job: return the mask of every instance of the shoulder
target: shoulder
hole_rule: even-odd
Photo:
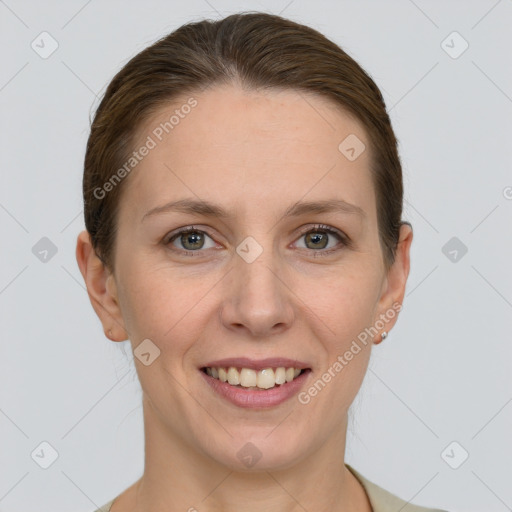
[[[349,465],[345,464],[346,466],[358,480],[365,489],[374,512],[396,512],[400,510],[400,512],[446,512],[448,511],[425,507],[412,504],[392,494],[374,483],[370,481]]]
[[[113,498],[113,499],[106,503],[98,509],[93,512],[109,512],[111,507],[113,503],[116,498]]]
[[[435,509],[411,504],[392,494],[366,478],[348,464],[345,464],[358,480],[365,490],[368,496],[374,512],[448,512],[440,509]],[[109,512],[112,505],[116,498],[114,498],[93,512]]]

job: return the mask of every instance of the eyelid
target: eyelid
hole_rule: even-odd
[[[312,226],[307,226],[300,230],[300,237],[310,232],[319,231],[325,231],[332,234],[335,234],[340,237],[340,239],[346,243],[348,243],[350,238],[338,229],[328,225],[322,224],[315,224]]]
[[[306,250],[314,254],[315,257],[322,256],[328,256],[333,253],[338,252],[344,248],[353,248],[352,240],[344,233],[336,228],[328,225],[322,224],[315,224],[312,226],[307,226],[302,229],[300,233],[299,238],[311,232],[326,232],[330,235],[335,235],[340,240],[341,246],[340,248],[339,245],[329,249],[321,250],[307,249],[301,248],[302,250]]]
[[[192,232],[197,232],[202,233],[214,240],[214,237],[204,228],[199,226],[193,225],[182,227],[165,235],[165,236],[161,242],[165,245],[171,244],[171,240],[178,238],[180,235]],[[199,251],[193,251],[187,250],[190,252],[201,252]],[[181,251],[187,251],[186,249],[181,249]]]
[[[320,231],[324,231],[331,235],[335,235],[340,239],[342,246],[351,247],[352,243],[351,239],[345,234],[336,228],[323,224],[314,224],[299,228],[299,238],[311,232]],[[166,246],[170,245],[172,240],[177,238],[181,235],[190,232],[197,232],[205,234],[216,243],[213,236],[209,233],[207,229],[195,225],[191,225],[180,228],[169,233],[163,238],[162,243]],[[320,255],[323,254],[327,255],[333,252],[340,250],[341,249],[337,247],[325,250],[304,249]],[[206,251],[198,249],[194,251],[185,249],[173,248],[172,250],[183,254],[200,253]]]

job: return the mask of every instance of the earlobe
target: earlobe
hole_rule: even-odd
[[[386,331],[383,331],[381,334],[380,339],[379,341],[375,340],[374,341],[373,343],[376,345],[380,344],[388,335]]]
[[[128,338],[117,296],[117,289],[115,285],[114,275],[109,271],[94,250],[91,243],[90,234],[85,230],[78,235],[77,241],[76,254],[77,262],[85,282],[89,298],[92,305],[102,324],[106,336],[113,341],[123,341]]]

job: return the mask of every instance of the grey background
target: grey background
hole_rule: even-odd
[[[106,339],[90,304],[75,258],[76,235],[83,227],[80,179],[90,116],[113,75],[131,56],[184,22],[206,17],[215,18],[243,10],[265,10],[311,25],[338,43],[370,73],[384,94],[400,145],[406,191],[404,219],[413,223],[412,267],[400,320],[384,343],[375,347],[367,377],[353,407],[346,460],[368,478],[407,500],[453,511],[512,511],[512,394],[510,333],[512,325],[512,174],[511,170],[512,98],[512,0],[451,1],[251,1],[191,0],[185,3],[162,1],[28,1],[0,0],[2,66],[0,70],[1,173],[0,206],[2,261],[0,268],[1,347],[0,368],[0,511],[92,511],[118,494],[141,475],[144,455],[141,394],[128,342],[115,344]],[[45,30],[58,42],[58,49],[45,60],[31,48]],[[445,254],[442,248],[454,236],[468,251],[454,263]],[[462,447],[448,451],[450,462],[457,463],[464,448],[470,456],[458,469],[452,469],[441,455],[454,440]],[[38,254],[46,236],[58,251],[42,262]],[[47,441],[59,456],[46,470],[39,466],[52,451],[41,442]],[[463,47],[454,30],[470,45],[455,59],[444,50],[458,53]]]

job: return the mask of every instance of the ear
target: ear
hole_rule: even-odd
[[[394,326],[398,318],[398,314],[401,309],[410,268],[410,249],[413,237],[412,226],[408,223],[402,223],[400,230],[399,239],[396,251],[395,260],[389,269],[383,283],[380,297],[377,309],[377,314],[374,320],[374,326],[379,320],[384,323],[382,330],[388,333]],[[389,311],[395,310],[394,315]]]
[[[125,341],[128,337],[121,311],[117,297],[117,289],[114,276],[106,267],[97,255],[92,245],[89,232],[85,230],[78,234],[76,250],[76,259],[87,288],[88,295],[92,305],[102,324],[106,336],[113,341]]]

